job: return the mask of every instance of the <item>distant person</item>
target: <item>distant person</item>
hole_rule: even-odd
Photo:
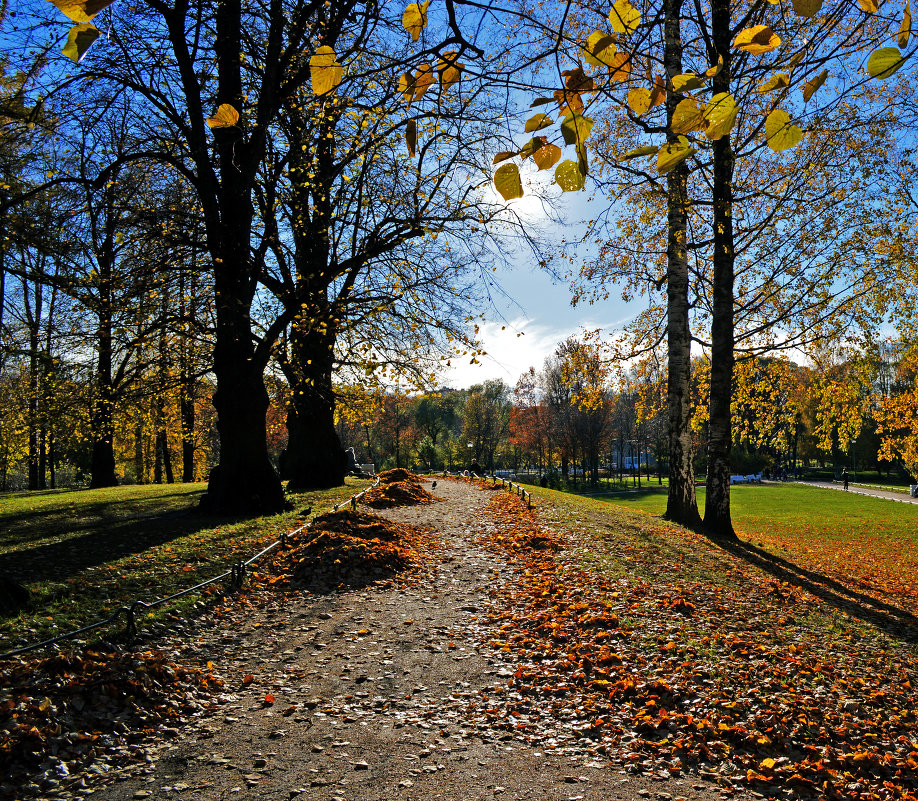
[[[547,488],[548,484],[548,479],[547,475],[544,474],[540,477],[539,481],[540,487],[545,488]]]
[[[469,471],[472,474],[477,476],[483,473],[482,469],[476,458],[473,458],[470,464]]]
[[[347,461],[346,470],[349,474],[359,470],[355,451],[353,447],[348,447],[345,452]]]
[[[849,484],[849,474],[847,468],[845,467],[842,472],[843,489],[848,492]]]

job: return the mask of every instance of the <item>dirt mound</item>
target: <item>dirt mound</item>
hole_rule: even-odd
[[[388,542],[398,541],[403,534],[398,526],[376,515],[369,513],[345,509],[340,511],[330,512],[319,516],[314,519],[310,530],[318,530],[338,533],[364,540],[378,539]]]
[[[368,490],[364,495],[362,499],[365,504],[374,508],[387,508],[420,504],[433,502],[436,498],[418,484],[406,481],[392,483],[381,484]]]
[[[388,484],[400,482],[407,482],[417,485],[421,485],[421,480],[417,475],[403,468],[395,468],[379,473],[380,484]]]

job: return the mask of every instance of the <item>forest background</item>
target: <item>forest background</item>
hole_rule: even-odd
[[[457,2],[387,5],[140,3],[59,1],[4,6],[0,204],[2,315],[0,478],[4,489],[209,479],[208,505],[216,511],[249,514],[282,508],[283,489],[332,486],[344,480],[346,445],[377,467],[458,468],[469,464],[591,481],[645,461],[668,479],[671,519],[699,525],[693,475],[707,472],[711,532],[729,534],[729,473],[813,464],[866,465],[918,482],[914,240],[914,100],[910,4],[838,3],[640,3],[485,6]],[[439,387],[439,370],[457,360],[480,361],[479,327],[495,300],[494,269],[525,257],[570,286],[575,304],[641,298],[644,309],[623,332],[587,331],[562,343],[512,387],[493,380],[460,392]],[[547,241],[545,220],[564,218],[571,192],[591,188],[598,213],[571,239]]]

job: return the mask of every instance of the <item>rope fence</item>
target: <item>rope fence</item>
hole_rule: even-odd
[[[493,474],[484,474],[480,476],[476,474],[468,474],[460,472],[453,474],[444,471],[443,475],[454,475],[458,477],[478,477],[486,480],[490,479],[495,485],[498,481],[511,492],[526,500],[527,502],[527,508],[532,508],[532,495],[531,491],[527,490],[520,484]]]
[[[228,580],[228,591],[237,592],[243,587],[247,568],[281,545],[286,546],[288,537],[292,537],[303,531],[315,520],[315,515],[311,521],[290,532],[284,532],[281,537],[245,561],[239,560],[232,564],[230,569],[210,579],[168,596],[150,601],[135,600],[129,605],[121,606],[109,617],[80,628],[37,643],[27,645],[6,653],[0,653],[0,659],[9,659],[42,648],[47,647],[115,623],[121,616],[125,616],[124,634],[131,639],[137,634],[137,614],[156,608],[203,589],[222,580]],[[349,504],[352,509],[356,509],[357,500],[370,489],[378,485],[379,481],[378,477],[373,485],[357,493],[348,500],[333,506],[331,510],[336,511]]]

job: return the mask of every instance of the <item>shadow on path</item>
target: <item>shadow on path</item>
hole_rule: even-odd
[[[850,588],[838,581],[815,571],[804,568],[788,560],[743,541],[711,540],[717,546],[782,581],[811,593],[842,612],[875,626],[890,636],[909,643],[918,643],[918,617],[903,609]]]

